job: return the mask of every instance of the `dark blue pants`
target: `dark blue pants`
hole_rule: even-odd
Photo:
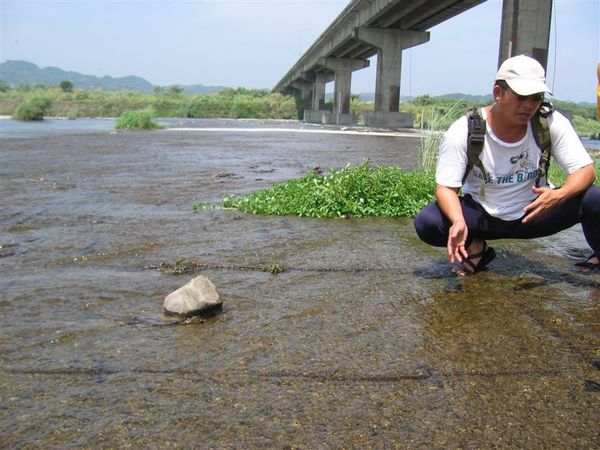
[[[467,245],[474,238],[489,240],[509,238],[524,239],[536,238],[551,235],[568,228],[578,223],[582,224],[583,232],[587,242],[596,255],[600,255],[600,188],[593,186],[584,192],[556,206],[542,216],[523,224],[520,219],[512,221],[507,221],[490,216],[485,210],[468,195],[460,198],[464,217],[469,231]],[[435,202],[420,211],[414,223],[417,234],[425,242],[433,246],[446,247],[451,224]]]

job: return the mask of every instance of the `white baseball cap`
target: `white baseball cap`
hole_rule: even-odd
[[[504,61],[497,72],[496,80],[504,80],[515,93],[525,96],[543,92],[547,92],[551,94],[551,89],[546,85],[545,73],[544,69],[538,61],[525,55],[518,55]]]

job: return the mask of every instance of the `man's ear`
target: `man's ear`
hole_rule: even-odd
[[[493,96],[496,101],[498,101],[501,97],[503,93],[503,91],[499,85],[495,84],[493,88]]]

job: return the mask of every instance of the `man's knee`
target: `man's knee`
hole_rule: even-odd
[[[421,240],[426,241],[425,237],[428,235],[427,230],[429,228],[429,224],[422,209],[418,214],[414,220],[414,224],[415,230],[417,234]]]
[[[582,210],[582,215],[585,217],[589,217],[600,218],[600,187],[593,185],[588,189],[584,195],[583,199]]]
[[[445,246],[446,244],[447,238],[444,233],[442,224],[443,220],[440,211],[436,204],[431,204],[420,211],[414,221],[415,230],[419,238],[426,243],[433,246]]]

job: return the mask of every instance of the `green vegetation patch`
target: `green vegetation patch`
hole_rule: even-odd
[[[148,109],[132,111],[124,111],[116,121],[115,128],[122,129],[134,130],[143,129],[147,130],[150,129],[162,128],[159,124],[155,122],[155,115],[153,111]]]
[[[433,173],[425,170],[409,171],[397,167],[383,166],[374,168],[366,160],[362,165],[335,170],[326,175],[311,173],[301,178],[276,185],[271,188],[259,191],[247,196],[227,197],[223,200],[223,206],[254,214],[281,215],[297,215],[303,217],[316,217],[325,218],[354,216],[411,217],[416,215],[419,210],[434,200],[435,183]]]
[[[191,118],[211,118],[215,117],[228,118],[287,119],[294,119],[298,117],[298,113],[296,109],[296,102],[293,97],[270,93],[259,89],[231,88],[225,88],[217,93],[210,95],[198,95],[186,98],[178,115]]]
[[[26,121],[36,121],[43,120],[52,103],[51,99],[45,96],[34,96],[29,98],[28,98],[18,106],[12,116],[12,119]]]
[[[593,139],[600,139],[600,121],[592,118],[574,115],[572,121],[574,127],[579,136],[591,137]]]
[[[0,79],[0,115],[14,115],[17,108],[33,96],[44,96],[52,102],[47,115],[67,117],[119,117],[123,112],[152,109],[158,117],[221,118],[297,119],[299,115],[295,98],[277,93],[271,93],[265,90],[240,88],[225,88],[215,93],[199,95],[184,92],[181,87],[173,86],[167,90],[157,88],[154,94],[144,94],[139,92],[88,90],[83,90],[62,81],[58,87],[38,85],[31,87],[23,84],[13,89]]]

